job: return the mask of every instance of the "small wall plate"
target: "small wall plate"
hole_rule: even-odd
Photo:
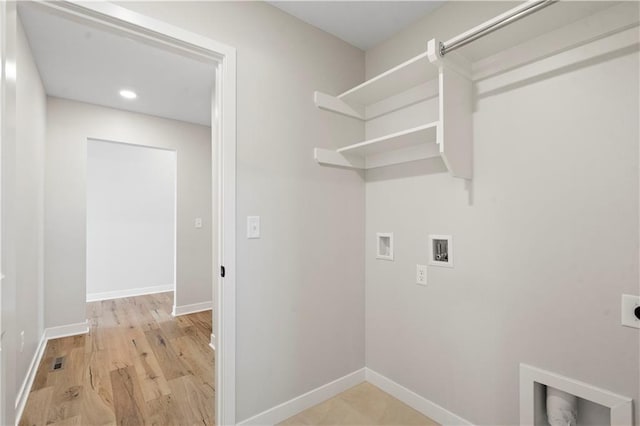
[[[453,250],[452,235],[437,235],[433,234],[429,236],[429,266],[453,267]]]
[[[640,308],[640,296],[624,294],[623,293],[621,303],[621,325],[636,328],[640,328],[640,318],[636,315],[639,311],[636,310]]]
[[[376,258],[384,260],[393,260],[394,258],[393,237],[393,233],[376,233]]]

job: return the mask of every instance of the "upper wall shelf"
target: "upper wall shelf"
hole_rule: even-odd
[[[400,111],[435,94],[438,94],[438,121],[424,124],[380,137],[376,137],[335,150],[316,148],[314,155],[317,162],[323,164],[364,169],[440,156],[453,176],[470,179],[472,174],[472,83],[469,77],[469,65],[454,59],[455,55],[447,56],[446,60],[439,54],[439,43],[435,40],[430,40],[426,51],[375,77],[337,96],[315,91],[314,100],[317,107],[366,121],[394,111]]]
[[[423,159],[440,156],[438,147],[436,143],[438,122],[434,122],[381,137],[361,142],[341,148],[336,151],[316,148],[314,152],[314,157],[318,163],[363,169],[367,169]],[[394,155],[387,155],[392,151]]]
[[[422,53],[387,71],[339,95],[337,98],[350,104],[363,105],[369,105],[403,92],[428,81],[438,78],[438,67],[431,63],[427,56],[427,52]]]

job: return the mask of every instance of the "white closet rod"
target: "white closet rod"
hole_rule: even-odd
[[[502,14],[489,20],[484,23],[469,30],[445,42],[440,44],[440,54],[443,56],[450,52],[468,44],[503,27],[542,9],[558,1],[559,0],[537,0],[533,1],[529,1]]]

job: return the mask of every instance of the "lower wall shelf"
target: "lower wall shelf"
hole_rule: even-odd
[[[367,169],[418,160],[441,156],[437,140],[439,122],[433,122],[399,132],[344,147],[337,150],[331,150],[316,148],[314,152],[315,159],[318,163],[322,164],[361,169]]]

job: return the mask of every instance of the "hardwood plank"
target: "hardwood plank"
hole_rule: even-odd
[[[83,423],[81,417],[82,416],[75,416],[50,424],[52,426],[85,426],[89,424],[90,423]]]
[[[180,402],[172,395],[164,395],[147,403],[150,415],[146,422],[149,425],[157,426],[176,425],[181,425],[185,424],[185,417]]]
[[[171,346],[170,342],[161,330],[152,330],[144,333],[151,348],[157,359],[166,379],[170,380],[190,374]]]
[[[126,426],[127,425],[143,425],[146,412],[146,407],[142,393],[137,382],[137,378],[133,367],[130,366],[112,371],[110,374],[114,399],[115,414],[118,425]]]
[[[20,426],[30,426],[43,425],[47,423],[47,416],[52,400],[54,388],[52,387],[47,387],[31,392],[27,401],[22,418],[19,423]]]
[[[46,387],[47,381],[48,372],[49,368],[48,367],[53,364],[54,358],[50,357],[44,357],[39,365],[35,375],[31,390],[32,392]]]
[[[215,388],[214,376],[210,373],[214,368],[213,350],[210,347],[201,345],[190,336],[184,336],[172,340],[171,342],[182,362],[188,367],[190,374],[194,376],[204,385],[210,387],[213,392]]]
[[[145,401],[150,401],[170,393],[170,390],[167,381],[155,355],[145,335],[140,329],[134,334],[130,334],[130,339],[132,344],[130,347],[131,354],[136,372],[144,397]]]
[[[158,325],[155,319],[150,312],[150,306],[149,302],[147,298],[136,298],[137,302],[135,305],[135,315],[137,322],[137,328],[146,331],[157,329]]]
[[[102,308],[102,304],[99,302],[93,302],[87,304],[87,318],[91,320],[92,319],[100,319],[103,315]]]
[[[175,319],[179,327],[185,328],[186,327],[191,327],[193,326],[193,322],[189,319],[189,315],[181,315],[176,317],[175,318]]]
[[[199,330],[205,334],[210,335],[212,331],[212,311],[204,311],[189,315],[191,321]]]
[[[138,308],[137,303],[137,297],[128,297],[126,298],[118,299],[119,303],[119,308],[118,310],[120,318],[122,322],[121,325],[126,328],[133,329],[139,325],[138,318],[136,313]]]
[[[98,351],[87,355],[87,361],[83,377],[84,396],[81,407],[81,417],[86,425],[110,425],[116,423],[110,372],[107,367],[108,363],[106,353],[102,351]]]
[[[154,302],[151,307],[149,311],[150,314],[154,319],[157,323],[168,321],[172,321],[173,317],[170,312],[165,310],[159,304]]]
[[[184,424],[197,424],[210,425],[214,424],[215,420],[214,405],[215,407],[215,393],[211,388],[201,385],[194,376],[184,376],[169,381],[169,385],[175,398],[183,409],[185,418]]]
[[[184,336],[184,328],[180,327],[175,320],[170,321],[163,321],[158,323],[162,331],[167,338],[171,339]]]
[[[130,356],[125,332],[129,330],[118,328],[109,328],[104,331],[105,339],[108,342],[106,350],[108,367],[109,371],[126,368],[133,365],[133,361]]]

